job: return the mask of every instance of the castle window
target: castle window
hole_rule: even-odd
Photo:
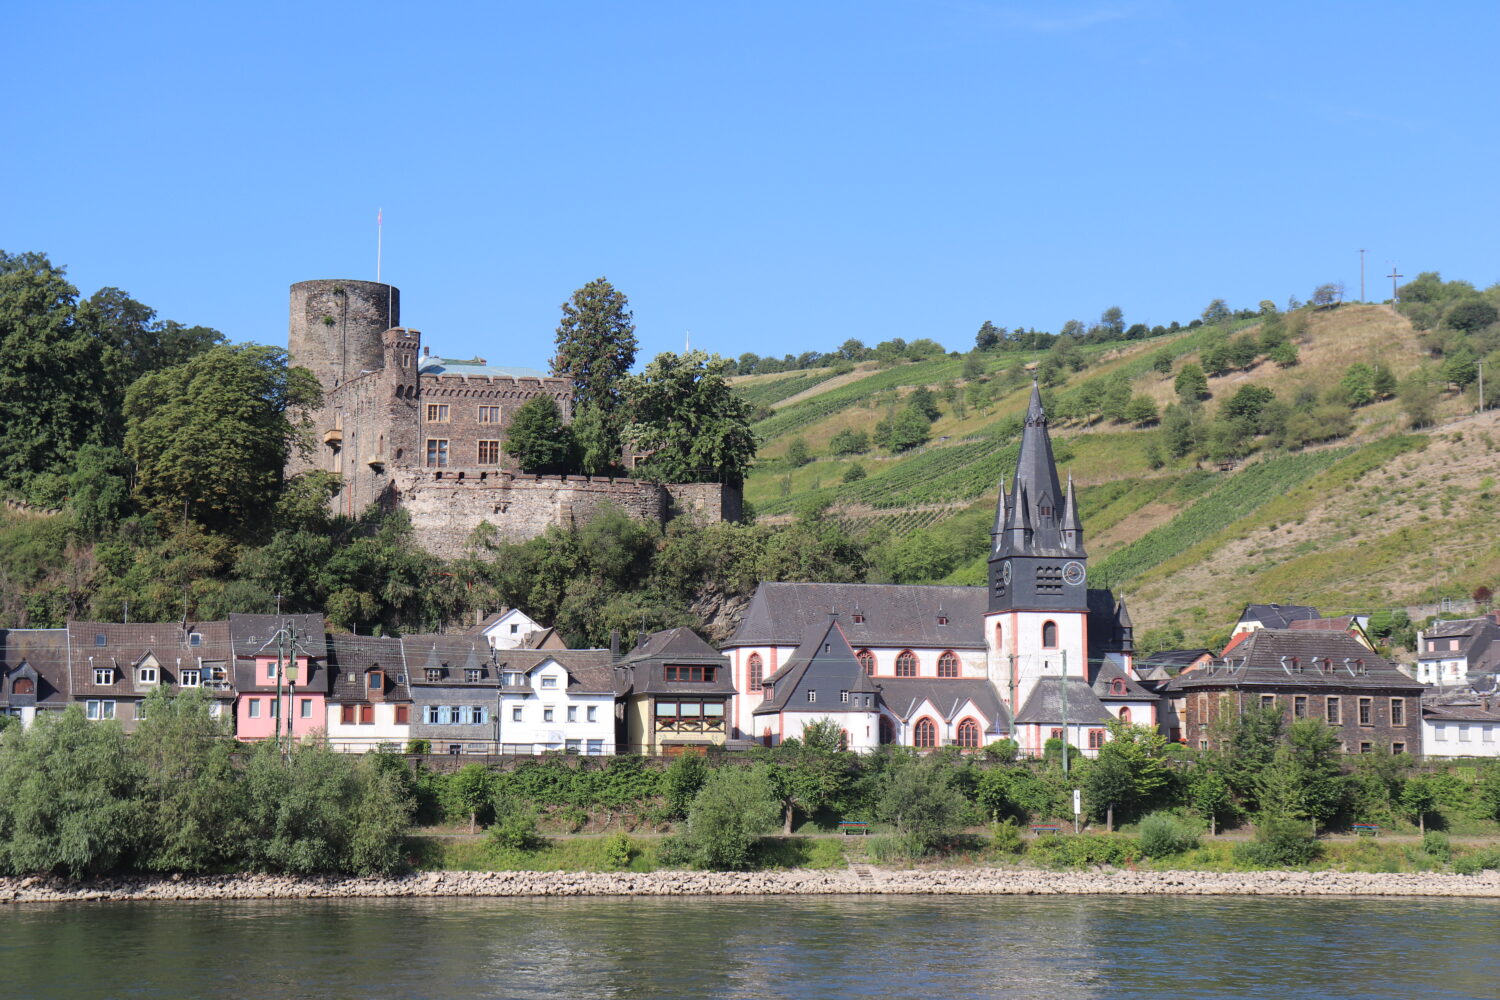
[[[875,675],[876,660],[874,655],[869,649],[861,649],[856,653],[856,658],[867,675]]]
[[[748,661],[748,680],[747,687],[749,691],[757,691],[761,689],[763,676],[763,661],[759,654],[752,653]]]
[[[1327,697],[1325,716],[1327,722],[1332,725],[1338,725],[1341,723],[1340,700],[1338,697]]]
[[[937,666],[937,676],[941,678],[959,678],[959,659],[955,653],[950,650],[939,655]]]
[[[964,719],[957,728],[957,745],[963,748],[976,749],[980,746],[980,727],[974,719]]]
[[[904,650],[897,656],[895,668],[895,677],[916,677],[918,673],[918,667],[917,658],[911,650]]]
[[[1097,728],[1093,728],[1088,731],[1088,748],[1092,750],[1098,750],[1102,748],[1106,740],[1106,730]]]
[[[1046,621],[1042,627],[1042,644],[1044,648],[1053,649],[1057,648],[1058,642],[1058,633],[1057,624],[1052,621]]]
[[[935,748],[937,744],[937,734],[936,727],[931,719],[924,718],[919,720],[914,729],[913,746],[920,748]]]
[[[482,405],[478,407],[478,422],[482,424],[497,424],[501,423],[501,406]]]
[[[432,423],[444,423],[449,422],[449,404],[427,404],[427,422]]]
[[[448,450],[449,442],[445,439],[427,439],[427,466],[433,468],[441,468],[448,466]]]
[[[1391,725],[1396,726],[1405,726],[1404,707],[1404,699],[1398,698],[1392,698],[1390,701],[1390,707]]]
[[[500,449],[500,440],[479,440],[478,445],[478,465],[493,465],[499,463]]]

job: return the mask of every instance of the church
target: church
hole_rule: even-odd
[[[1086,551],[1073,483],[1059,480],[1040,392],[1033,386],[1011,489],[1000,486],[985,587],[799,583],[761,583],[734,634],[724,646],[739,693],[733,708],[733,738],[770,745],[799,736],[811,722],[836,720],[853,750],[893,743],[925,749],[946,746],[976,749],[1003,738],[1015,739],[1023,754],[1040,755],[1048,739],[1061,737],[1091,756],[1105,743],[1109,720],[1157,725],[1157,697],[1135,682],[1131,621],[1124,603],[1107,590],[1088,588]]]

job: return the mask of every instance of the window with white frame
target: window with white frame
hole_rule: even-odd
[[[553,707],[545,707],[543,711],[543,721],[549,723],[554,721],[555,711]]]
[[[588,706],[586,709],[586,720],[591,723],[596,722],[597,720],[597,706]]]
[[[138,683],[143,684],[154,684],[158,683],[158,669],[154,666],[142,666],[138,668]]]
[[[544,675],[541,679],[540,687],[543,689],[557,689],[557,677],[553,675]]]
[[[86,717],[91,720],[107,720],[115,718],[115,712],[116,702],[112,700],[91,700],[86,703]]]
[[[566,710],[566,720],[570,723],[574,723],[578,721],[578,711],[577,706],[568,706]]]
[[[814,690],[809,690],[807,693],[807,701],[810,703],[815,703],[817,699],[817,692]]]
[[[261,718],[261,699],[255,698],[251,698],[247,700],[247,717],[252,719]]]
[[[114,670],[111,668],[94,668],[94,683],[97,685],[110,685],[114,683]]]
[[[181,671],[179,677],[180,686],[185,687],[196,687],[200,686],[201,680],[201,672],[197,669],[188,668]]]

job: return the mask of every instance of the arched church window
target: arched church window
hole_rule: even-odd
[[[1111,694],[1122,695],[1126,693],[1125,684],[1124,679],[1116,678],[1111,680],[1110,684]]]
[[[1000,650],[1003,646],[1003,628],[1002,624],[997,622],[994,627],[994,646],[996,650]]]
[[[937,676],[941,678],[956,678],[960,676],[959,669],[959,659],[953,651],[949,650],[941,654],[937,663]]]
[[[895,743],[896,739],[895,727],[891,719],[887,716],[882,715],[879,720],[879,741],[881,745],[887,745]]]
[[[1129,724],[1131,721],[1131,713],[1129,707],[1122,707],[1118,716],[1120,723]]]
[[[896,656],[895,677],[916,677],[918,673],[916,656],[911,650],[904,650]]]
[[[1042,627],[1042,647],[1050,649],[1057,648],[1058,642],[1058,631],[1057,624],[1053,621],[1045,621]]]
[[[748,677],[747,690],[752,691],[758,691],[762,688],[763,668],[763,661],[758,653],[751,653],[748,662]]]
[[[876,662],[874,654],[869,649],[862,649],[857,652],[856,657],[860,665],[866,674],[873,676],[875,672]]]
[[[937,744],[936,727],[931,719],[924,718],[918,721],[914,729],[914,736],[913,745],[918,748],[935,748]]]
[[[980,727],[974,719],[964,719],[957,728],[957,743],[961,748],[976,749],[980,746]]]

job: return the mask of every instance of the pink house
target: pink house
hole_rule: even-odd
[[[230,615],[230,627],[235,659],[235,733],[238,739],[248,741],[272,738],[280,731],[301,738],[326,729],[326,705],[329,683],[326,634],[320,615],[237,615]],[[278,693],[278,651],[282,659],[279,698]]]

